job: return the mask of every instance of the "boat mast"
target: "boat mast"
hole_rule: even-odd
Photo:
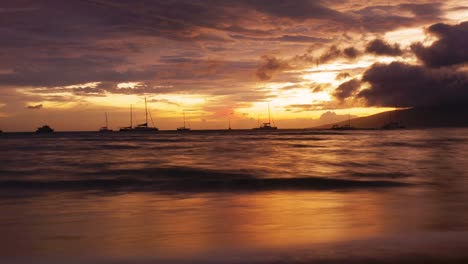
[[[183,125],[184,129],[186,126],[185,115],[185,111],[183,111]]]
[[[132,103],[130,106],[130,119],[131,123],[130,127],[132,128],[133,126],[133,122],[132,117],[133,119],[132,108]]]
[[[271,124],[271,120],[270,109],[270,103],[268,103],[268,110],[269,120],[269,124]]]
[[[147,101],[145,96],[145,115],[146,127],[148,123],[148,116],[147,105]]]
[[[105,119],[106,129],[108,126],[108,121],[107,112],[105,112]]]

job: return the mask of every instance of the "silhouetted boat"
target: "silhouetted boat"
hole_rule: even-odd
[[[389,129],[387,130],[394,129],[402,129],[407,128],[399,122],[391,122],[387,124],[386,123],[383,127],[382,125],[382,129]]]
[[[354,130],[355,128],[348,125],[333,125],[331,129],[336,130]]]
[[[183,115],[183,127],[181,127],[177,128],[177,131],[182,132],[187,132],[191,130],[190,128],[186,127],[185,112],[184,110]]]
[[[39,127],[36,131],[36,133],[51,133],[55,131],[50,127],[47,125],[43,125],[45,126]]]
[[[106,125],[100,128],[99,131],[100,132],[112,132],[113,130],[108,128],[108,121],[107,112],[105,112],[105,123]]]
[[[271,104],[268,104],[268,112],[269,122],[261,123],[263,124],[259,127],[255,128],[252,129],[255,130],[275,130],[279,129],[275,126],[272,126],[271,123],[270,105]]]
[[[400,123],[402,122],[397,121],[393,121],[392,114],[392,112],[389,112],[389,122],[381,127],[381,129],[389,130],[398,129],[403,129],[406,127]]]
[[[119,131],[124,132],[132,131],[133,129],[133,120],[132,105],[130,105],[130,126],[126,127],[121,127],[119,130]]]
[[[333,125],[331,129],[336,130],[354,130],[355,128],[351,126],[350,115],[348,115],[348,124],[342,125]]]
[[[141,124],[139,124],[134,128],[133,129],[134,131],[143,132],[151,132],[158,131],[159,129],[155,127],[149,127],[148,124],[148,118],[147,101],[145,96],[145,123]]]

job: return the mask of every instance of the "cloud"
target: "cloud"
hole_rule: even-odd
[[[263,81],[271,79],[275,73],[276,73],[283,70],[289,69],[291,68],[290,64],[286,61],[269,55],[263,55],[262,58],[263,62],[257,70],[256,75],[259,79]]]
[[[177,106],[177,107],[181,105],[177,103],[166,99],[150,99],[152,100],[148,100],[150,101],[148,102],[161,103],[169,105]]]
[[[381,39],[375,39],[367,44],[366,48],[366,52],[368,53],[372,53],[378,55],[397,56],[401,56],[403,53],[398,44],[394,44],[392,45],[385,41]]]
[[[389,64],[373,64],[364,74],[362,80],[370,85],[371,87],[360,92],[357,97],[364,98],[369,106],[400,107],[410,107],[455,104],[464,104],[468,103],[468,72],[450,68],[439,68],[433,69],[418,65],[412,65],[399,62],[393,62]]]
[[[413,52],[424,64],[430,67],[436,67],[447,66],[466,63],[468,62],[468,21],[453,26],[442,23],[435,24],[429,27],[427,31],[432,34],[438,37],[438,40],[434,42],[431,46],[426,47],[421,43],[416,43],[411,46]]]
[[[346,19],[347,15],[327,7],[320,1],[299,0],[293,1],[281,1],[259,0],[234,0],[234,2],[241,3],[261,12],[275,16],[297,20],[314,19],[331,19],[335,20],[340,19]]]
[[[276,37],[258,37],[254,36],[244,35],[234,34],[236,35],[230,35],[230,37],[239,40],[261,41],[285,42],[298,43],[307,43],[305,44],[314,43],[326,43],[331,41],[331,39],[322,38],[310,36],[300,35],[284,35]]]
[[[43,108],[43,104],[39,104],[37,105],[29,105],[28,104],[27,109],[42,109]]]
[[[353,30],[357,30],[356,24],[357,25],[366,32],[374,33],[391,31],[399,28],[420,26],[431,22],[441,21],[444,13],[442,10],[442,4],[438,3],[419,3],[409,4],[387,5],[382,5],[369,3],[366,7],[351,12],[357,16],[354,23],[348,25],[349,29]],[[407,15],[408,12],[412,15]]]
[[[324,124],[328,124],[340,122],[346,120],[353,118],[357,117],[356,116],[348,115],[339,115],[337,114],[333,111],[327,111],[320,116],[319,120]]]
[[[356,79],[351,80],[343,83],[336,88],[333,94],[335,97],[341,101],[351,96],[359,89],[361,85],[360,81]]]
[[[349,78],[351,75],[347,72],[342,72],[338,73],[335,79],[338,80],[343,80]]]
[[[340,58],[350,59],[354,59],[361,55],[361,52],[357,50],[357,49],[353,47],[349,47],[342,49],[341,49],[335,45],[331,45],[326,51],[321,54],[317,60],[317,63],[323,64]]]
[[[352,47],[348,47],[343,50],[343,54],[348,58],[353,59],[357,57],[361,54],[356,48]]]

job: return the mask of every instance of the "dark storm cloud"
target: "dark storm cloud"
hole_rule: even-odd
[[[283,42],[300,43],[324,43],[332,41],[329,39],[310,36],[300,35],[284,35],[272,38],[270,37],[255,37],[244,35],[230,35],[231,38],[239,40],[265,41],[279,41]]]
[[[43,108],[43,104],[39,104],[37,105],[29,105],[28,104],[27,109],[42,109]]]
[[[51,57],[45,58],[31,59],[30,63],[23,62],[19,62],[13,73],[0,75],[0,84],[5,85],[32,86],[42,87],[45,86],[51,87],[100,81],[132,81],[144,79],[149,79],[154,73],[154,69],[145,69],[139,70],[137,69],[122,71],[115,70],[114,68],[124,63],[124,60],[117,57],[93,56],[84,56],[75,58],[55,57]]]
[[[356,79],[352,79],[352,80],[345,82],[338,86],[333,95],[338,99],[341,101],[353,95],[360,87],[361,83],[360,81]]]
[[[257,70],[256,75],[259,79],[264,81],[267,80],[271,79],[273,75],[277,72],[291,68],[290,64],[286,61],[275,57],[273,56],[265,55],[263,56],[262,57],[262,63],[260,66]]]
[[[318,60],[318,63],[325,63],[334,60],[338,58],[342,55],[342,52],[337,46],[333,45],[323,53],[321,55]]]
[[[258,68],[259,54],[266,54],[285,45],[302,50],[315,44],[322,50],[324,44],[335,43],[335,37],[349,31],[367,33],[362,31],[382,32],[403,26],[415,25],[436,19],[440,16],[440,5],[420,4],[385,6],[373,6],[369,2],[368,7],[357,10],[352,8],[342,11],[336,7],[347,2],[342,0],[328,1],[298,0],[294,1],[246,0],[214,0],[196,1],[186,0],[152,1],[147,0],[135,1],[100,0],[72,1],[49,0],[45,1],[24,0],[20,1],[6,0],[0,3],[1,12],[0,21],[0,69],[7,69],[6,74],[0,74],[0,86],[35,87],[39,93],[47,94],[70,91],[75,96],[102,96],[109,93],[124,94],[135,94],[195,92],[217,95],[224,94],[242,100],[263,98],[267,95],[257,94],[239,87],[253,79],[268,80],[279,72],[331,61],[342,58],[354,59],[362,53],[354,47],[345,47],[339,43],[315,57],[315,53],[308,52],[286,60],[267,55],[263,57]],[[275,81],[299,82],[303,80],[299,74],[287,72],[281,75]],[[119,82],[141,82],[136,88],[116,88]],[[90,82],[102,82],[98,87],[65,87]],[[220,52],[225,59],[208,59],[216,52]],[[398,15],[404,11],[412,15],[405,17]]]
[[[460,71],[453,68],[445,68],[433,69],[422,66],[405,64],[400,62],[394,62],[390,64],[375,64],[368,69],[364,74],[362,81],[370,84],[370,88],[362,91],[358,95],[358,97],[365,98],[370,106],[408,107],[434,105],[453,104],[464,104],[468,103],[468,73],[465,71]]]
[[[286,70],[300,69],[309,66],[327,63],[334,60],[343,59],[352,60],[360,56],[362,53],[354,47],[347,47],[343,49],[335,45],[331,45],[317,57],[311,54],[315,51],[310,48],[304,53],[285,59],[279,58],[269,55],[262,56],[262,63],[258,68],[256,74],[259,79],[264,81],[269,80],[276,74]]]
[[[403,53],[398,44],[394,44],[392,45],[389,43],[381,39],[375,39],[367,44],[366,48],[366,52],[368,53],[372,53],[378,55],[399,56],[401,56]]]
[[[260,12],[269,14],[274,16],[302,20],[314,18],[317,19],[345,19],[348,17],[346,15],[337,11],[332,9],[325,6],[326,2],[322,1],[299,0],[291,1],[282,1],[260,0],[234,0],[233,2],[241,3],[255,9]]]
[[[418,26],[423,24],[442,20],[442,16],[444,13],[442,10],[442,4],[438,3],[416,3],[414,4],[384,5],[368,5],[370,6],[352,12],[359,17],[356,19],[355,24],[349,25],[350,29],[357,29],[356,25],[364,29],[368,32],[384,32],[393,30],[404,27]],[[407,12],[411,12],[412,16],[402,15]]]
[[[12,72],[5,74],[0,74],[0,84],[9,85],[44,87],[55,87],[94,82],[110,82],[114,83],[125,82],[153,82],[156,80],[163,82],[189,80],[217,80],[250,74],[254,71],[257,66],[255,62],[237,61],[206,60],[177,56],[168,56],[161,58],[159,64],[146,65],[143,67],[128,67],[124,70],[117,68],[128,63],[124,59],[117,57],[95,56],[82,56],[75,58],[52,57],[41,59],[36,59],[32,64],[23,64]],[[81,89],[82,93],[86,93],[86,89]],[[96,90],[90,89],[91,94]]]
[[[414,15],[421,18],[421,17],[434,18],[438,18],[443,15],[443,11],[441,10],[442,4],[440,3],[428,3],[424,4],[400,4],[399,7],[403,10],[407,10],[411,12]]]
[[[321,54],[317,60],[317,63],[326,63],[340,58],[353,59],[357,58],[362,53],[353,47],[349,47],[342,49],[339,48],[335,45],[330,46],[326,51]]]
[[[343,55],[344,53],[345,57],[353,59],[354,58],[358,57],[361,53],[356,48],[352,47],[348,47],[343,50]]]
[[[464,22],[457,25],[449,25],[441,23],[435,24],[429,27],[427,31],[432,34],[438,37],[438,40],[428,47],[424,47],[421,43],[414,43],[411,47],[416,56],[426,65],[430,67],[436,67],[453,65],[467,63],[468,61],[468,22]]]

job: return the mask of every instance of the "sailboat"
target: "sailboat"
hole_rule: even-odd
[[[107,112],[105,112],[105,126],[101,127],[99,130],[99,132],[112,132],[113,130],[108,128],[108,121]]]
[[[256,128],[253,128],[253,130],[275,130],[279,129],[275,126],[272,126],[271,123],[270,105],[271,104],[268,104],[268,115],[269,121],[264,123],[262,123],[262,125]]]
[[[133,120],[132,105],[130,105],[130,126],[126,127],[121,127],[119,130],[119,131],[124,132],[132,131],[133,129]]]
[[[177,128],[177,131],[182,132],[187,132],[191,130],[190,128],[186,127],[185,112],[184,110],[183,115],[183,127],[181,127]]]
[[[337,130],[354,130],[355,128],[351,126],[351,119],[349,113],[348,115],[348,124],[342,125],[334,125],[333,124],[332,129]]]
[[[381,129],[389,130],[398,129],[402,129],[406,128],[401,122],[397,121],[393,121],[392,116],[392,111],[390,111],[389,114],[389,122],[381,127]],[[397,112],[395,111],[394,113],[396,114]]]
[[[141,124],[139,124],[132,130],[140,132],[145,132],[158,131],[159,129],[155,127],[152,127],[148,126],[148,118],[147,101],[145,96],[145,123]],[[152,121],[152,118],[151,119]]]

